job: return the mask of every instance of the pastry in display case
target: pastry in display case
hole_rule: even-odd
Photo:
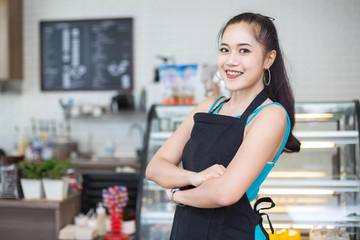
[[[348,236],[348,239],[360,239],[360,179],[359,141],[360,109],[358,101],[340,102],[295,103],[296,109],[294,135],[302,142],[300,153],[283,154],[261,187],[257,199],[266,196],[271,197],[277,206],[268,211],[272,224],[279,236],[286,233],[301,232],[301,239],[347,239],[336,236]],[[139,187],[137,208],[137,240],[155,240],[169,239],[174,212],[163,188],[155,183],[145,179],[145,169],[154,154],[193,109],[194,105],[153,105],[148,114],[147,127],[144,146],[144,156],[142,164],[142,180]],[[332,238],[326,238],[327,234],[335,236]]]
[[[360,239],[360,191],[359,129],[359,100],[349,102],[295,103],[295,116],[296,122],[293,134],[301,141],[301,149],[299,153],[288,154],[284,153],[262,185],[258,197],[269,196],[275,201],[276,207],[268,211],[275,229],[288,229],[292,228],[300,230],[303,236],[307,236],[312,232],[321,232],[324,240],[327,233],[334,232],[334,234],[348,234],[351,239]],[[310,239],[321,239],[310,236]]]

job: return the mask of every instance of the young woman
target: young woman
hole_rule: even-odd
[[[212,240],[224,239],[228,240],[268,239],[268,235],[262,226],[262,217],[258,210],[251,207],[250,202],[254,200],[262,183],[283,151],[296,152],[300,150],[300,142],[291,134],[294,123],[294,98],[288,81],[273,19],[259,14],[243,13],[232,18],[219,33],[218,69],[226,86],[232,93],[229,99],[214,97],[208,98],[198,105],[153,157],[146,170],[146,177],[166,189],[170,200],[177,205],[170,239],[183,240],[205,239]],[[270,198],[257,200],[268,201],[273,204]],[[177,167],[181,161],[183,167]]]

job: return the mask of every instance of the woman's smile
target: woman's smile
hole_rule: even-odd
[[[236,78],[242,75],[243,73],[243,72],[232,70],[225,70],[225,71],[227,78],[232,79]]]

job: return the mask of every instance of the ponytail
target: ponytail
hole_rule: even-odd
[[[265,87],[265,90],[272,101],[280,103],[286,110],[289,116],[291,125],[290,134],[287,142],[285,146],[285,152],[299,152],[301,143],[292,133],[295,123],[295,105],[293,93],[289,81],[286,71],[279,43],[276,29],[273,23],[274,19],[260,14],[248,13],[243,13],[232,18],[219,33],[218,40],[221,40],[226,28],[230,25],[245,22],[253,27],[253,34],[257,41],[263,44],[265,49],[265,54],[273,50],[275,50],[277,54],[274,63],[270,68],[271,76],[271,83]]]

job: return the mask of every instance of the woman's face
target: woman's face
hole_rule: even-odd
[[[263,74],[266,67],[263,46],[256,40],[252,34],[252,29],[250,25],[241,21],[240,23],[229,25],[224,32],[218,55],[218,68],[227,89],[233,92],[250,88],[255,86],[263,88]]]

